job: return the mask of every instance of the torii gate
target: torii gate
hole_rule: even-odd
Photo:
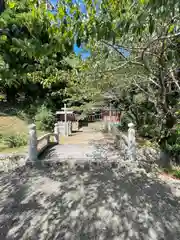
[[[73,112],[74,111],[68,111],[68,108],[67,109],[66,104],[64,104],[64,108],[62,108],[60,109],[64,111],[56,111],[56,115],[59,114],[64,114],[64,118],[65,130],[65,135],[67,135],[67,114],[72,114]],[[70,107],[69,109],[70,110]]]

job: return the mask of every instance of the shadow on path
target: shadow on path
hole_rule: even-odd
[[[175,198],[168,187],[162,184],[157,180],[148,178],[146,175],[137,175],[128,171],[124,168],[115,171],[109,168],[89,169],[85,169],[77,171],[68,168],[56,167],[46,168],[32,168],[24,167],[15,172],[0,176],[0,239],[39,239],[43,239],[50,240],[55,239],[86,240],[84,239],[101,240],[105,239],[122,240],[176,240],[180,239],[180,208],[179,199]]]

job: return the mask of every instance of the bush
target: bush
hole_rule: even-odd
[[[179,179],[180,179],[180,169],[178,168],[173,168],[175,169],[171,168],[166,168],[161,170],[164,170],[162,171],[169,175],[173,176]]]
[[[0,132],[0,142],[3,138],[3,136]]]
[[[171,156],[175,158],[177,163],[180,163],[179,161],[180,151],[180,124],[178,123],[171,132],[169,139],[168,139],[166,147],[167,147],[167,151],[169,152]]]
[[[19,111],[18,111],[17,115],[20,119],[28,122],[29,121],[29,117],[27,113],[25,111],[21,110]]]
[[[3,141],[5,144],[6,145],[10,148],[17,147],[25,146],[27,143],[27,137],[24,135],[11,135],[3,137]]]
[[[121,131],[125,131],[125,133],[128,129],[128,123],[132,122],[135,123],[135,122],[132,118],[128,112],[124,112],[123,116],[122,116],[119,128]]]
[[[54,126],[55,122],[55,117],[51,110],[49,109],[44,105],[42,105],[37,112],[35,116],[35,121],[38,129],[44,131],[48,130],[52,130]]]
[[[152,139],[156,140],[159,137],[161,129],[160,131],[160,128],[155,124],[145,124],[141,126],[138,130],[139,137],[140,136],[146,138]]]
[[[175,177],[179,179],[180,179],[180,170],[176,169],[175,171],[174,169],[173,176]]]

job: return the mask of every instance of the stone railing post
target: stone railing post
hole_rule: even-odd
[[[37,143],[36,125],[35,124],[31,124],[29,127],[29,140],[28,153],[28,157],[30,161],[36,161],[38,158]]]
[[[129,127],[128,132],[128,156],[129,160],[136,160],[136,145],[135,132],[134,125],[133,123],[129,123],[128,126]]]
[[[111,132],[111,121],[108,121],[108,132]]]
[[[72,123],[73,122],[69,121],[69,132],[70,136],[72,133]]]
[[[69,136],[69,121],[66,121],[65,124],[65,136]]]
[[[72,132],[71,131],[71,121],[68,121],[68,136],[70,136]]]
[[[69,136],[69,121],[67,121],[66,124],[66,136]]]
[[[56,140],[59,145],[59,125],[60,124],[56,123],[55,122],[54,133],[57,134],[57,139],[56,137],[55,142]]]

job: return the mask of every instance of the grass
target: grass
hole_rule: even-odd
[[[4,112],[0,112],[0,135],[6,136],[13,135],[19,135],[17,134],[23,135],[21,134],[25,135],[26,138],[27,136],[27,142],[28,140],[28,123],[19,118],[18,116],[14,114],[15,115],[8,114]],[[0,154],[15,153],[26,153],[27,151],[27,145],[16,148],[8,148],[4,143],[0,142]],[[38,131],[37,130],[37,135],[40,136],[44,135],[45,133],[46,132]]]
[[[148,140],[148,139],[137,136],[136,140],[137,138],[137,143],[138,143],[140,147],[147,147],[158,148],[158,144],[155,142]]]
[[[178,179],[180,179],[180,167],[173,167],[171,168],[167,168],[163,169],[163,172],[172,177]]]

